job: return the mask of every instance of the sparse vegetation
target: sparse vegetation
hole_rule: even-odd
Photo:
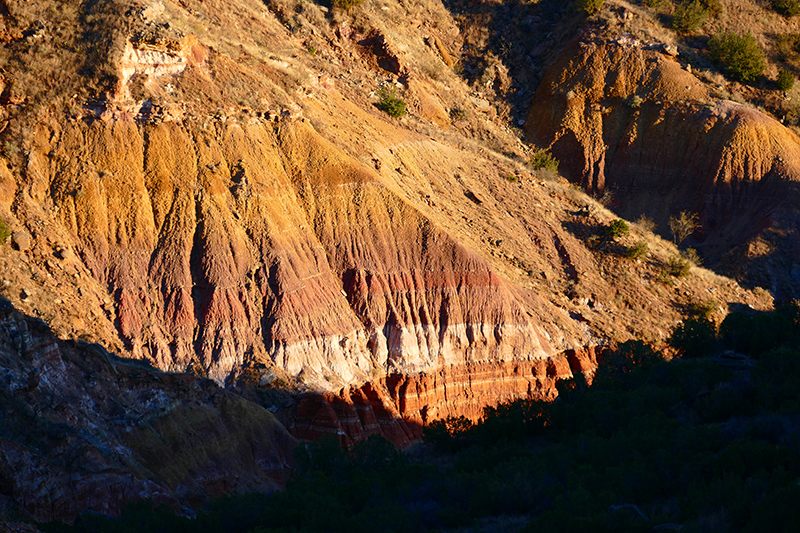
[[[644,231],[653,232],[655,228],[655,224],[653,220],[649,217],[644,214],[642,214],[635,222],[636,225]]]
[[[0,219],[0,246],[5,245],[7,241],[11,234],[10,229],[4,220]]]
[[[624,220],[618,219],[609,224],[606,228],[606,233],[607,237],[612,239],[616,239],[620,238],[629,234],[629,226]]]
[[[712,300],[707,300],[705,301],[700,301],[694,302],[690,305],[689,309],[691,317],[697,317],[705,319],[709,319],[714,312],[718,310],[718,304]]]
[[[699,0],[702,5],[706,10],[710,16],[715,17],[722,12],[722,5],[721,0]]]
[[[762,74],[766,67],[766,61],[763,53],[752,34],[738,35],[726,32],[719,32],[708,41],[708,47],[711,58],[724,66],[726,71],[731,78],[737,81],[746,82],[754,81]]]
[[[699,357],[711,354],[715,349],[717,342],[716,331],[716,327],[708,318],[700,317],[696,317],[683,320],[674,331],[669,341],[670,345],[677,349],[682,356],[693,358]]]
[[[628,259],[637,260],[645,256],[648,252],[648,245],[646,241],[642,240],[643,241],[639,241],[633,245],[626,248],[625,255]]]
[[[587,15],[591,15],[600,10],[603,6],[604,0],[575,0],[575,5],[578,10],[586,13]]]
[[[670,217],[669,222],[669,226],[673,236],[673,240],[678,247],[681,243],[699,227],[699,225],[696,214],[683,211],[677,216]]]
[[[190,519],[179,515],[145,501],[128,506],[117,519],[98,513],[85,513],[73,524],[39,524],[46,533],[134,533],[142,531],[192,531],[238,533],[441,531],[519,531],[523,533],[685,531],[793,531],[800,518],[798,510],[800,465],[796,421],[800,411],[800,353],[798,347],[797,305],[773,313],[741,313],[730,329],[751,336],[741,348],[767,346],[753,359],[747,376],[717,363],[713,356],[721,347],[730,347],[724,332],[718,337],[714,323],[701,318],[683,320],[669,341],[682,356],[668,362],[656,348],[642,341],[627,341],[602,353],[591,387],[581,373],[557,382],[558,398],[552,402],[523,399],[486,408],[477,423],[456,416],[430,424],[422,431],[429,447],[413,461],[377,435],[360,442],[348,453],[333,436],[297,447],[296,468],[284,491],[267,494],[233,494],[217,499]],[[516,524],[505,524],[500,517],[520,517]]]
[[[780,91],[786,92],[792,89],[794,85],[795,81],[794,75],[789,71],[782,68],[779,72],[777,79],[777,86]]]
[[[688,248],[680,253],[681,257],[696,266],[701,266],[704,262],[697,252],[697,250],[693,248]]]
[[[772,6],[775,11],[788,17],[795,16],[800,14],[800,0],[772,0]]]
[[[592,196],[599,204],[606,208],[611,209],[615,201],[615,197],[614,192],[610,189],[607,188],[602,191],[602,194],[595,193]]]
[[[6,140],[3,144],[3,152],[4,156],[8,159],[14,159],[19,153],[19,148],[18,144],[14,141],[10,140]]]
[[[389,115],[395,118],[400,118],[406,114],[406,103],[402,98],[398,97],[395,87],[391,86],[387,86],[380,88],[377,94],[379,99],[378,107]]]
[[[340,9],[349,10],[361,5],[364,0],[331,0],[332,6]]]
[[[800,51],[800,33],[788,33],[777,36],[776,49],[780,58],[786,61],[794,61],[798,58],[798,54]]]
[[[666,273],[671,276],[678,278],[686,277],[690,274],[692,263],[679,255],[671,257],[665,266]]]
[[[640,108],[642,103],[643,103],[643,99],[638,95],[633,95],[625,99],[625,103],[630,107],[634,109]]]
[[[531,165],[536,170],[544,170],[555,173],[558,172],[559,163],[557,159],[555,159],[549,151],[545,149],[536,149],[531,156]]]

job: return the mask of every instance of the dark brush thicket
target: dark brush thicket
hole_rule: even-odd
[[[330,439],[299,447],[296,470],[284,493],[225,496],[192,519],[178,517],[167,510],[142,503],[127,508],[120,519],[84,514],[74,526],[47,524],[44,531],[132,533],[170,531],[213,532],[315,532],[436,531],[493,526],[495,531],[561,532],[646,531],[683,527],[680,531],[792,531],[800,521],[800,364],[800,308],[789,304],[770,314],[746,310],[732,312],[718,329],[699,312],[686,320],[671,341],[685,356],[667,361],[647,343],[631,340],[604,354],[591,387],[580,377],[558,383],[559,398],[553,403],[522,400],[487,408],[479,424],[457,417],[431,424],[425,431],[428,452],[405,455],[377,436],[360,443],[349,454]],[[715,356],[727,349],[748,355],[743,368],[728,368]]]

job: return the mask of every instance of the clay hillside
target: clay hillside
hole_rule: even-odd
[[[331,434],[348,446],[376,433],[403,447],[419,439],[424,425],[453,415],[478,420],[484,407],[519,398],[554,399],[556,381],[581,373],[591,378],[603,349],[636,338],[668,350],[666,339],[691,309],[709,309],[716,324],[737,306],[764,310],[799,293],[796,187],[800,176],[800,143],[793,124],[799,93],[775,88],[779,68],[796,73],[795,21],[754,3],[725,1],[699,26],[678,34],[669,27],[678,7],[610,1],[591,17],[565,3],[369,0],[350,8],[302,0],[98,1],[3,0],[0,60],[0,217],[8,227],[8,243],[0,248],[0,292],[8,302],[0,320],[0,509],[41,520],[72,519],[86,509],[114,515],[129,501],[146,498],[192,509],[227,491],[270,490],[284,483],[297,440]],[[733,82],[708,51],[709,37],[749,21],[768,62],[756,81]],[[695,222],[676,248],[668,222],[682,212]],[[174,461],[165,462],[166,449],[182,450]]]

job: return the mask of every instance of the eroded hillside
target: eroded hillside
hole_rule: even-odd
[[[124,357],[148,361],[162,370],[212,378],[267,406],[300,438],[332,433],[349,443],[377,432],[404,446],[417,437],[424,423],[448,416],[479,417],[484,406],[519,397],[553,398],[556,380],[595,369],[598,348],[636,337],[661,344],[691,304],[714,302],[718,321],[732,304],[771,307],[771,297],[699,268],[679,280],[668,273],[678,250],[640,226],[614,239],[606,229],[618,217],[556,175],[529,167],[530,148],[507,123],[519,88],[500,55],[485,64],[460,66],[463,47],[486,37],[438,2],[371,2],[349,11],[306,2],[217,1],[56,5],[43,1],[6,4],[4,167],[0,173],[0,215],[12,228],[11,246],[0,248],[1,290],[20,311],[42,318],[60,338],[98,342]],[[658,116],[674,112],[663,102],[696,86],[694,99],[706,94],[704,86],[656,51],[627,52],[623,45],[597,36],[594,50],[575,44],[542,81],[526,126],[536,142],[553,148],[569,178],[588,171],[588,186],[601,189],[609,180],[602,153],[605,99],[629,97],[628,85],[610,97],[603,90],[609,72],[631,65],[631,88],[645,75],[670,80],[647,90],[669,92],[618,122],[633,145],[660,128],[702,128],[711,118],[721,124],[772,120],[723,102],[716,111],[687,103],[674,106],[676,115],[658,127]],[[573,12],[563,9],[532,16],[532,25],[552,26],[556,46],[577,23]],[[408,103],[408,116],[393,119],[378,107],[380,88],[390,88]],[[746,156],[729,150],[722,125],[714,149],[729,155],[730,182],[739,181]],[[712,165],[701,153],[687,156],[692,166]],[[676,189],[705,198],[705,184]],[[61,67],[58,57],[83,58],[84,63]],[[726,225],[737,240],[747,233]],[[35,78],[29,72],[34,61],[42,70]],[[645,253],[625,257],[634,246]]]

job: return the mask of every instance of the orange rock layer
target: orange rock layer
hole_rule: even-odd
[[[476,422],[480,418],[485,407],[521,398],[552,400],[556,397],[555,383],[559,379],[569,379],[576,371],[591,376],[598,363],[594,347],[583,350],[573,350],[552,358],[537,360],[456,365],[441,368],[434,372],[403,375],[396,374],[356,387],[348,387],[335,394],[310,394],[303,398],[298,407],[292,429],[293,435],[302,439],[315,440],[324,435],[335,435],[347,447],[371,435],[381,435],[402,448],[420,437],[424,426],[432,421],[449,417],[464,416]]]

